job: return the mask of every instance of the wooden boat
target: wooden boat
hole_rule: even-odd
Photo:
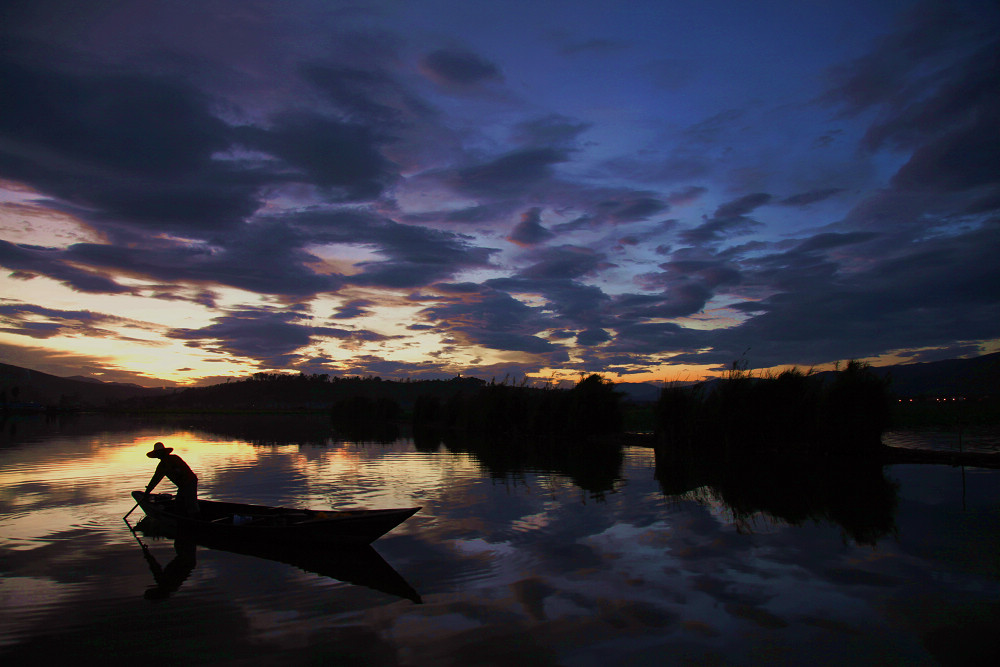
[[[394,509],[325,511],[276,507],[198,499],[200,514],[196,517],[190,517],[175,511],[173,494],[152,494],[143,501],[143,491],[133,491],[132,496],[145,513],[181,535],[197,537],[212,537],[253,542],[304,544],[369,544],[388,532],[419,511],[420,507]]]

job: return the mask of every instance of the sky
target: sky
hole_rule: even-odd
[[[146,385],[207,384],[264,370],[423,379],[462,375],[556,381],[596,372],[619,381],[696,380],[742,363],[752,369],[821,368],[853,358],[884,364],[972,356],[1000,350],[1000,11],[995,1],[654,0],[608,1],[332,0],[7,0],[0,13],[0,361],[62,376],[79,375]]]

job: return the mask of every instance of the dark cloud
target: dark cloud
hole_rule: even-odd
[[[259,293],[303,297],[336,290],[344,283],[340,276],[319,274],[309,266],[319,259],[301,248],[311,240],[287,224],[264,221],[244,226],[243,234],[214,244],[194,244],[178,242],[161,242],[143,248],[84,243],[72,245],[62,253],[65,260],[102,268],[109,271],[173,282],[224,285]]]
[[[10,333],[37,339],[46,339],[55,336],[71,337],[90,336],[127,340],[128,338],[112,331],[109,326],[140,326],[136,322],[122,317],[85,310],[69,311],[22,303],[2,303],[0,307],[0,330]]]
[[[25,280],[44,275],[63,284],[73,290],[80,292],[116,294],[129,293],[133,290],[122,285],[107,276],[97,272],[80,269],[69,262],[64,250],[34,246],[16,245],[0,239],[0,265],[14,271],[14,277]]]
[[[611,337],[608,332],[602,329],[589,329],[579,333],[576,338],[577,343],[586,347],[594,346],[609,341]]]
[[[649,319],[653,320],[667,318],[685,317],[702,311],[714,292],[707,286],[695,280],[682,280],[664,281],[659,274],[650,276],[640,276],[639,280],[646,282],[650,288],[659,288],[660,292],[655,295],[622,295],[614,300],[616,319],[621,323],[639,322]]]
[[[1000,186],[1000,93],[998,93],[996,102],[990,112],[964,126],[927,143],[915,151],[911,158],[894,176],[891,182],[894,187],[903,190],[964,191],[986,185]]]
[[[686,205],[694,202],[707,192],[707,188],[700,186],[689,186],[678,190],[674,191],[669,194],[666,199],[666,204],[678,206]]]
[[[188,341],[186,345],[226,356],[252,360],[262,367],[269,368],[296,367],[301,360],[300,353],[318,339],[327,337],[341,340],[350,345],[387,340],[386,336],[370,331],[317,326],[310,318],[298,309],[275,310],[261,307],[235,309],[213,318],[213,324],[197,329],[174,329],[166,334],[171,338]]]
[[[584,284],[566,277],[544,274],[539,277],[520,276],[512,278],[502,278],[489,280],[484,283],[488,287],[512,294],[525,294],[542,296],[546,301],[545,310],[555,314],[552,318],[539,322],[539,330],[552,327],[554,323],[568,329],[594,329],[602,327],[607,317],[606,309],[611,299],[598,287]]]
[[[873,232],[831,233],[820,233],[802,242],[797,249],[800,252],[820,251],[843,246],[866,242],[876,238],[880,235]]]
[[[169,337],[187,341],[186,345],[235,358],[252,360],[270,368],[282,368],[294,365],[296,351],[312,343],[312,327],[299,322],[299,314],[274,313],[261,309],[244,309],[213,318],[213,324],[199,329],[176,329],[168,333]]]
[[[683,363],[715,362],[727,365],[749,346],[752,363],[760,368],[788,362],[804,365],[884,354],[890,351],[954,345],[957,331],[966,342],[1000,338],[1000,270],[994,260],[995,230],[984,228],[946,239],[906,240],[895,246],[883,242],[872,246],[867,255],[858,252],[839,261],[817,257],[818,249],[830,245],[827,238],[802,245],[759,264],[759,273],[745,277],[745,281],[768,285],[781,291],[755,306],[745,305],[740,310],[759,313],[738,326],[706,333],[700,342],[714,349],[708,354],[688,353],[676,359]]]
[[[627,190],[612,193],[607,197],[608,193],[596,192],[597,197],[592,201],[585,201],[578,204],[587,212],[572,220],[552,226],[554,233],[562,234],[585,229],[594,229],[607,224],[624,224],[644,221],[651,217],[669,210],[670,204],[644,191]],[[673,221],[663,221],[663,225],[672,225]]]
[[[534,147],[569,146],[573,144],[581,134],[591,127],[590,123],[580,121],[558,114],[551,114],[546,116],[519,123],[515,128],[514,139],[524,145]]]
[[[760,226],[759,222],[747,216],[756,209],[768,203],[772,196],[763,192],[746,195],[720,205],[712,216],[696,227],[681,233],[680,237],[683,241],[695,245],[710,243],[722,240],[728,236],[747,233],[754,228]]]
[[[764,193],[753,193],[725,203],[719,206],[713,215],[713,219],[724,219],[741,217],[747,215],[757,208],[766,204],[772,199],[771,195]]]
[[[447,379],[455,377],[457,369],[442,361],[406,362],[385,359],[375,355],[357,355],[339,364],[339,369],[342,375],[367,376],[371,375],[392,378],[408,378],[414,380],[424,380]]]
[[[390,258],[386,260],[365,262],[358,264],[363,273],[349,277],[351,283],[368,286],[402,288],[420,287],[450,278],[462,269],[488,266],[490,257],[497,250],[475,246],[455,235],[424,228],[386,223],[376,238],[380,251]]]
[[[398,223],[386,218],[354,210],[339,210],[298,213],[283,217],[280,222],[300,231],[308,242],[315,245],[342,244],[373,249],[386,258],[357,263],[362,272],[344,278],[345,283],[371,287],[414,288],[449,279],[460,270],[488,266],[495,249],[475,246],[467,236],[420,226]],[[330,279],[323,276],[316,276],[317,279]]]
[[[438,331],[449,334],[464,344],[473,344],[499,350],[556,355],[552,360],[564,358],[566,354],[561,348],[535,334],[548,328],[549,319],[537,308],[529,306],[504,292],[486,287],[452,286],[445,284],[438,286],[443,292],[461,294],[462,298],[448,303],[432,306],[421,311],[421,316],[436,323]]]
[[[434,114],[430,107],[409,93],[392,77],[386,71],[339,66],[320,62],[313,62],[300,66],[299,70],[302,77],[323,93],[334,105],[341,119],[348,123],[385,126],[405,126],[411,119]]]
[[[438,83],[447,86],[468,87],[491,81],[502,81],[503,77],[497,66],[476,54],[468,51],[455,49],[442,49],[426,54],[421,60],[421,67],[425,74]]]
[[[645,219],[651,216],[669,210],[669,205],[662,201],[653,197],[640,197],[623,201],[614,200],[599,202],[598,207],[598,215],[609,218],[615,222],[631,222]]]
[[[373,301],[366,299],[355,299],[343,304],[339,306],[331,317],[334,319],[352,319],[365,316],[370,314],[370,307],[376,305]]]
[[[214,156],[231,146],[231,129],[210,112],[210,101],[194,88],[178,79],[158,75],[70,72],[7,61],[0,62],[0,79],[4,79],[8,102],[0,107],[0,175],[26,183],[75,207],[92,223],[112,226],[124,224],[182,230],[225,229],[258,209],[257,191],[261,177]]]
[[[825,188],[801,193],[787,197],[779,202],[782,204],[792,206],[804,206],[826,200],[842,192],[843,188]]]
[[[504,201],[481,204],[454,210],[434,211],[415,214],[405,214],[401,216],[400,221],[414,224],[437,223],[458,223],[465,224],[494,222],[508,216],[511,212],[513,205],[509,202]]]
[[[872,108],[880,112],[863,137],[862,148],[872,152],[886,147],[899,151],[913,151],[909,160],[892,179],[892,186],[901,190],[941,192],[967,190],[1000,182],[1000,90],[995,82],[1000,66],[1000,46],[995,33],[996,9],[953,3],[923,3],[907,17],[907,21],[898,31],[884,38],[870,53],[832,73],[836,82],[824,99],[840,106],[845,114],[854,115]]]
[[[542,248],[535,250],[530,254],[530,258],[536,260],[531,265],[517,272],[516,277],[532,279],[569,279],[578,278],[593,273],[603,266],[605,259],[605,255],[586,247],[563,245],[552,248]]]
[[[485,163],[458,169],[447,176],[446,180],[457,190],[475,195],[504,197],[524,194],[551,179],[553,165],[567,161],[568,157],[564,151],[552,148],[538,148],[512,152]]]
[[[521,246],[533,246],[544,242],[554,237],[554,233],[542,226],[541,221],[541,209],[536,207],[524,213],[521,220],[513,229],[507,239]]]
[[[336,121],[316,114],[300,112],[279,115],[268,129],[241,127],[238,133],[240,142],[253,149],[262,151],[281,159],[292,171],[280,171],[274,176],[275,181],[287,180],[313,184],[330,192],[336,201],[366,200],[376,198],[394,178],[395,168],[379,151],[380,140],[367,126]]]
[[[943,55],[947,57],[957,52],[970,33],[970,17],[963,17],[958,3],[923,2],[909,12],[898,30],[882,38],[871,52],[849,63],[834,68],[831,73],[833,84],[825,96],[826,101],[841,104],[845,114],[857,114],[875,105],[890,104],[903,107],[908,96],[914,92],[913,80],[927,72],[927,62],[934,62]]]

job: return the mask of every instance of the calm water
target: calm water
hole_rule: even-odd
[[[424,665],[899,664],[973,664],[998,655],[1000,614],[1000,471],[921,466],[845,470],[813,463],[733,469],[657,459],[652,449],[634,448],[602,457],[594,469],[575,459],[475,454],[400,438],[388,444],[338,442],[326,424],[305,419],[148,421],[81,417],[63,423],[34,419],[4,422],[0,453],[0,658],[10,664],[50,664],[54,659],[96,657],[106,664],[253,664]],[[200,475],[203,497],[319,508],[423,506],[422,511],[374,545],[382,560],[368,564],[382,575],[356,585],[269,559],[197,546],[192,566],[170,587],[158,586],[151,563],[165,566],[179,556],[172,541],[132,533],[121,518],[133,504],[128,494],[147,482],[154,463],[144,455],[158,439],[174,447]],[[423,602],[407,598],[407,585]]]

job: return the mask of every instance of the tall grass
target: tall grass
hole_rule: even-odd
[[[551,438],[598,437],[620,432],[623,425],[621,395],[615,391],[613,383],[595,374],[581,379],[571,390],[529,387],[523,382],[519,385],[506,380],[499,383],[494,381],[474,391],[457,393],[444,400],[435,396],[420,396],[414,404],[413,423],[415,430],[432,428],[482,438],[506,439],[543,436]]]
[[[890,398],[887,381],[875,374],[867,363],[851,360],[843,369],[831,374],[804,373],[795,368],[776,374],[766,374],[756,377],[737,362],[721,380],[691,387],[671,386],[663,389],[657,404],[656,424],[659,440],[667,445],[695,448],[718,447],[744,451],[790,450],[831,452],[870,451],[881,445],[881,435],[889,423]]]

